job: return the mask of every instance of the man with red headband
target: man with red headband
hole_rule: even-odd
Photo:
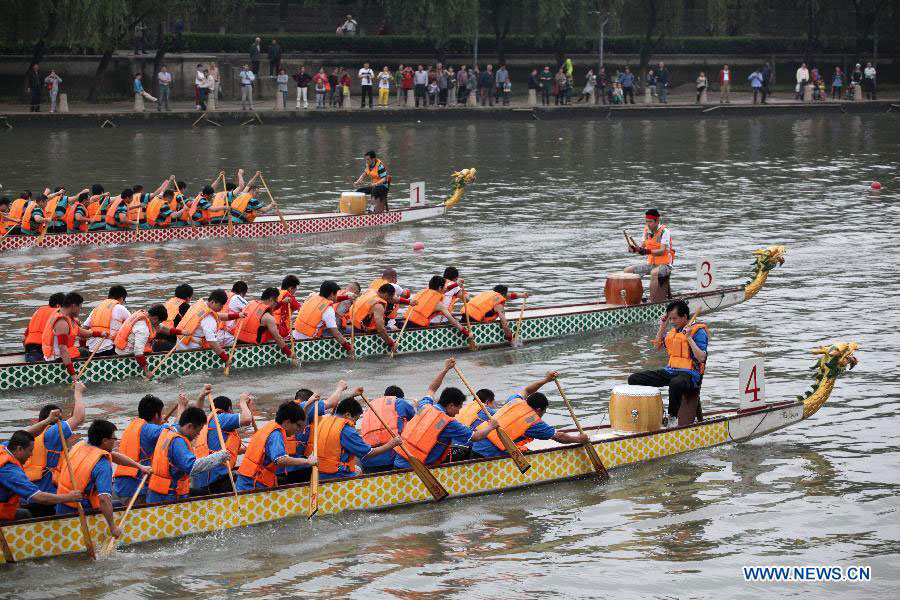
[[[629,252],[639,254],[647,257],[647,263],[642,265],[628,267],[623,270],[628,273],[635,273],[642,276],[650,274],[650,302],[656,302],[666,300],[667,293],[660,289],[660,280],[670,277],[675,256],[675,251],[672,243],[671,234],[667,226],[660,223],[660,215],[657,209],[648,209],[645,214],[645,226],[640,247],[629,245]]]

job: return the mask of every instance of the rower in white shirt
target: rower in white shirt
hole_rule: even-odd
[[[89,329],[95,334],[107,334],[103,337],[92,337],[87,339],[87,346],[89,351],[97,356],[106,356],[115,354],[113,339],[124,322],[130,317],[130,312],[123,306],[128,293],[122,285],[115,285],[110,288],[107,299],[102,301],[98,306],[94,308],[83,324],[84,329]]]

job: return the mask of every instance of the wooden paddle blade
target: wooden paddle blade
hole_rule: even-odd
[[[310,519],[318,512],[319,477],[319,472],[318,467],[313,466],[309,486],[309,496],[307,514],[307,518]]]
[[[0,528],[0,547],[2,547],[2,552],[6,563],[14,563],[15,560],[2,528]]]
[[[469,351],[477,351],[478,349],[477,343],[475,341],[474,336],[470,335],[467,340],[467,343]]]
[[[436,501],[440,501],[449,495],[449,493],[426,466],[417,458],[407,454],[407,459],[413,470],[417,475]]]
[[[520,472],[524,474],[531,466],[530,463],[507,433],[503,429],[497,428],[497,432],[507,452],[513,460]]]
[[[583,445],[587,455],[590,460],[599,479],[604,480],[610,478],[607,470],[603,464],[602,460],[593,445],[589,441]]]

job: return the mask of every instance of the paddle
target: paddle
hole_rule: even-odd
[[[609,474],[596,450],[589,440],[582,444],[588,457],[591,462],[598,477],[602,480],[609,478]],[[562,388],[558,378],[554,380],[561,396],[564,401],[571,416],[579,432],[584,436],[585,432],[576,416],[573,408],[570,402]]]
[[[176,343],[156,366],[151,372],[149,376],[146,380],[151,381],[156,372],[160,369],[162,365],[166,363],[166,362],[174,352],[177,347],[177,338]]]
[[[626,242],[626,243],[629,247],[630,250],[634,250],[638,249],[634,241],[627,233],[623,228],[623,234],[625,238]]]
[[[97,557],[94,545],[92,541],[85,514],[83,507],[79,500],[76,505],[82,531],[86,552],[90,558],[96,560]],[[71,483],[74,489],[75,483],[74,470],[70,458],[68,446],[65,436],[61,420],[57,422],[63,453]]]
[[[319,472],[318,465],[314,465],[312,468],[309,486],[309,492],[307,516],[309,520],[317,513],[318,509],[319,477]],[[317,457],[318,447],[318,400],[314,399],[313,439],[313,456]]]
[[[228,377],[229,375],[231,363],[236,350],[236,346],[238,342],[238,336],[242,329],[244,319],[240,319],[237,324],[235,328],[234,336],[234,340],[231,348],[229,354],[228,361],[224,369],[224,376]]]
[[[293,334],[293,328],[292,305],[289,300],[288,307],[288,336],[290,337],[291,359],[292,362],[296,360],[295,347],[295,342]]]
[[[226,450],[226,445],[216,409],[212,401],[211,393],[208,393],[207,397],[216,427],[217,436],[222,450]],[[235,483],[231,469],[230,461],[226,461],[225,465],[229,480],[233,490],[235,499],[239,506],[238,492]]]
[[[357,360],[355,349],[355,332],[354,313],[355,301],[351,306],[350,310],[351,316],[351,326],[350,339],[351,349],[350,356],[352,360]]]
[[[232,212],[230,206],[226,203],[226,208],[228,219],[227,232],[229,236],[234,236],[235,231],[234,226]]]
[[[399,342],[402,337],[404,333],[410,318],[411,312],[411,307],[408,307],[406,313],[405,319],[402,327],[395,341],[394,347],[391,351],[391,358],[393,358],[396,352],[399,347]]]
[[[44,226],[36,242],[36,246],[40,246],[42,243],[49,229],[51,223],[53,222],[51,218]]]
[[[176,402],[175,406],[174,406],[168,411],[163,419],[163,423],[167,422],[170,417],[175,413],[178,407],[178,403]]]
[[[520,472],[524,474],[530,467],[530,463],[503,428],[497,427],[496,431],[509,455],[513,460]],[[454,366],[454,370],[467,388],[475,401],[488,417],[491,414],[481,400],[472,386],[462,373],[458,367]]]
[[[449,495],[449,493],[426,466],[423,462],[406,451],[404,456],[410,464],[413,470],[433,497],[435,501],[440,501]],[[397,437],[385,422],[381,415],[374,410],[369,401],[364,394],[360,396],[379,421],[385,430],[391,435],[392,439],[397,439]],[[403,448],[402,442],[400,447]]]
[[[279,208],[272,195],[270,190],[261,173],[260,174],[260,180],[267,193],[269,197],[271,202],[274,206],[277,214],[285,231],[288,231],[288,227],[286,222]]]
[[[138,236],[142,207],[140,203],[140,199],[138,199],[137,214],[135,220],[134,239],[136,242]]]
[[[460,285],[461,294],[463,299],[464,311],[469,335],[467,339],[467,343],[469,351],[477,351],[478,348],[474,338],[474,332],[471,325],[470,316],[467,309],[467,295],[464,289]]]
[[[79,370],[76,376],[76,381],[80,380],[81,376],[85,373],[89,365],[98,351],[102,345],[102,343],[98,343],[98,344],[94,351],[90,354],[88,358]],[[72,389],[77,384],[74,382],[70,386]]]
[[[517,321],[516,330],[515,330],[511,344],[512,347],[519,347],[523,344],[519,336],[523,317],[528,298],[526,296],[523,301]]]
[[[8,543],[4,533],[2,527],[0,527],[0,546],[2,546],[2,550],[5,562],[8,563],[14,563],[15,561],[10,547]]]
[[[123,514],[118,523],[117,527],[122,530],[132,507],[141,491],[149,476],[148,474],[144,474],[134,493],[130,499]],[[118,542],[118,538],[112,537],[101,550],[100,556],[106,558],[111,554]]]

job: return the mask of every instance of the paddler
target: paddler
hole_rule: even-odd
[[[233,224],[249,223],[254,221],[257,215],[271,211],[275,208],[275,202],[273,201],[264,206],[259,198],[260,187],[253,182],[262,174],[258,170],[246,185],[243,193],[236,191],[233,198],[229,198],[229,203],[232,215],[232,220]]]
[[[47,404],[40,409],[38,420],[44,425],[43,429],[32,431],[35,438],[33,453],[23,465],[27,477],[43,492],[56,494],[62,448],[59,425],[49,418],[53,414],[59,414],[60,408],[54,404]],[[73,432],[82,425],[85,419],[85,406],[83,398],[85,387],[82,383],[77,382],[73,393],[74,399],[71,417],[61,421],[64,436],[68,440],[73,436]],[[55,509],[42,504],[24,506],[36,517],[54,515]]]
[[[66,221],[65,217],[70,204],[74,202],[73,198],[66,194],[64,188],[60,186],[54,189],[54,194],[59,193],[61,194],[54,199],[49,200],[47,205],[44,210],[45,216],[52,221],[48,226],[48,233],[65,233],[67,229]],[[86,188],[73,196],[77,198],[83,195],[89,194],[90,190]]]
[[[369,290],[376,290],[387,282],[394,287],[394,295],[396,301],[389,305],[386,310],[386,315],[387,329],[392,330],[398,328],[395,321],[399,311],[399,304],[408,304],[408,300],[411,296],[411,291],[401,286],[397,283],[398,279],[398,275],[395,269],[391,268],[387,268],[383,270],[381,277],[373,280],[369,287]]]
[[[8,224],[7,232],[11,235],[21,234],[20,225],[25,208],[32,199],[33,195],[30,190],[24,190],[20,196],[10,203],[10,207],[6,216],[6,220]]]
[[[371,410],[365,410],[360,423],[360,433],[364,442],[374,447],[384,444],[394,436],[401,434],[406,424],[416,416],[416,409],[410,402],[405,399],[404,392],[400,387],[392,385],[386,388],[383,396],[370,400]],[[396,450],[371,457],[364,457],[359,461],[364,473],[374,473],[392,470],[397,457]],[[385,430],[375,413],[380,416],[391,429],[391,433]]]
[[[390,306],[397,303],[399,299],[395,295],[395,285],[390,283],[385,283],[375,290],[371,289],[359,296],[351,308],[351,313],[354,329],[363,332],[376,332],[387,345],[389,350],[393,350],[396,345],[396,341],[389,337],[386,327],[387,323],[387,317]],[[408,302],[413,307],[417,302],[413,300]]]
[[[228,460],[228,450],[220,450],[201,458],[196,457],[191,443],[199,434],[207,422],[207,415],[200,407],[191,406],[184,409],[179,418],[177,431],[172,429],[164,429],[158,438],[151,460],[153,473],[149,479],[146,502],[151,503],[168,501],[186,498],[190,492],[190,477],[210,470]]]
[[[439,464],[449,457],[452,445],[467,446],[484,439],[497,427],[498,423],[493,417],[478,430],[465,426],[455,418],[465,402],[465,394],[457,387],[447,387],[441,393],[437,403],[434,399],[447,373],[454,368],[456,360],[448,357],[444,365],[429,386],[426,395],[418,402],[418,413],[406,426],[401,434],[404,446],[397,451],[394,468],[400,469],[409,468],[410,464],[405,457],[407,451],[427,465]]]
[[[315,457],[305,458],[290,456],[286,450],[286,438],[294,436],[305,428],[305,412],[295,401],[286,401],[279,406],[274,420],[263,425],[253,436],[247,446],[235,483],[238,491],[271,488],[278,486],[276,473],[280,467],[298,466],[303,467],[311,467],[319,463]]]
[[[490,322],[499,319],[500,325],[504,333],[505,339],[511,343],[513,339],[513,333],[509,326],[505,311],[505,303],[509,300],[529,298],[528,292],[519,294],[509,291],[506,285],[496,285],[493,290],[480,293],[468,300],[467,305],[470,320],[478,322]]]
[[[352,349],[351,345],[344,337],[339,329],[335,307],[337,303],[350,299],[349,295],[339,296],[340,287],[335,281],[327,280],[321,284],[318,295],[311,295],[297,311],[292,334],[295,340],[304,340],[321,338],[326,331],[349,353]]]
[[[478,426],[487,421],[496,413],[499,408],[497,404],[494,392],[485,388],[477,390],[476,394],[481,401],[486,406],[487,414],[474,399],[468,401],[464,404],[455,418],[459,422],[473,430],[477,429]],[[467,460],[471,458],[471,446],[453,446],[451,460],[454,461]]]
[[[22,466],[30,457],[34,448],[34,435],[25,430],[15,431],[5,446],[0,445],[0,522],[31,518],[33,514],[27,509],[19,507],[23,502],[32,506],[39,505],[51,507],[56,504],[66,502],[76,502],[81,500],[82,494],[78,491],[72,491],[64,495],[42,491],[27,478]]]
[[[279,334],[283,337],[287,337],[292,329],[291,317],[296,314],[301,305],[295,297],[297,289],[299,286],[299,280],[294,274],[289,274],[283,278],[278,295],[278,306],[272,311],[278,325]]]
[[[52,225],[52,218],[44,215],[44,211],[51,199],[55,201],[64,192],[60,191],[50,197],[45,194],[40,194],[36,201],[32,200],[27,203],[23,212],[20,225],[20,233],[24,235],[39,235],[45,227]]]
[[[154,228],[166,228],[172,226],[182,226],[186,224],[178,220],[184,212],[184,207],[179,209],[175,193],[173,190],[165,190],[161,196],[157,195],[152,198],[147,204],[145,214],[145,221],[148,226]]]
[[[289,344],[281,335],[277,324],[272,312],[278,304],[278,289],[271,287],[264,290],[259,300],[251,300],[240,313],[232,312],[227,314],[229,318],[237,314],[242,320],[236,327],[237,338],[240,342],[257,345],[273,341],[286,356],[292,357],[292,351]],[[233,337],[224,330],[219,330],[219,340],[223,343],[233,343]]]
[[[202,348],[211,350],[227,365],[230,358],[218,340],[218,316],[228,299],[225,291],[220,288],[211,292],[207,300],[199,300],[190,307],[179,323],[181,333],[176,346],[178,350],[185,350]],[[229,313],[225,316],[230,320],[245,318],[248,314],[243,313]]]
[[[167,314],[166,320],[161,325],[168,328],[171,335],[160,334],[153,344],[153,351],[158,352],[170,350],[176,343],[176,336],[182,332],[177,328],[182,318],[189,308],[194,291],[190,284],[182,283],[175,288],[173,297],[167,300],[164,304]]]
[[[34,312],[24,333],[23,339],[23,343],[25,355],[25,361],[30,363],[43,361],[42,338],[44,327],[51,314],[57,311],[65,298],[65,294],[60,291],[51,295],[48,300],[48,304],[41,306]]]
[[[107,230],[118,231],[132,229],[135,225],[135,221],[129,218],[129,204],[131,203],[133,192],[130,188],[126,188],[121,192],[119,196],[108,198],[100,208],[104,215],[104,220]]]
[[[166,178],[158,187],[154,192],[145,192],[143,185],[137,184],[132,187],[132,196],[127,206],[128,218],[132,223],[138,223],[143,220],[145,222],[139,226],[145,228],[150,225],[146,218],[147,212],[151,200],[164,194],[172,178]]]
[[[629,376],[628,381],[629,385],[660,387],[669,386],[668,420],[670,425],[676,425],[678,421],[678,413],[684,396],[689,390],[700,389],[707,359],[708,337],[707,325],[700,323],[695,323],[688,327],[690,311],[687,303],[681,299],[668,303],[653,343],[658,350],[664,346],[669,355],[668,365],[662,369],[642,371]],[[665,333],[670,324],[672,329]]]
[[[90,201],[91,195],[89,191],[83,191],[73,199],[70,198],[62,219],[67,233],[82,233],[88,231],[91,221],[89,216],[87,203]]]
[[[89,221],[88,231],[101,231],[106,229],[105,216],[105,210],[108,204],[109,195],[101,184],[93,184],[91,190],[91,196],[86,205],[86,211]]]
[[[408,315],[409,323],[421,327],[427,327],[433,323],[437,324],[448,322],[462,334],[465,338],[469,338],[469,332],[450,312],[443,302],[444,294],[445,278],[439,275],[434,275],[429,281],[428,288],[420,291],[415,295],[416,305],[408,308]]]
[[[459,272],[457,268],[453,266],[449,266],[444,269],[443,275],[445,282],[444,288],[443,303],[446,308],[452,312],[456,304],[463,301],[463,294],[465,294],[465,299],[468,300],[468,294],[464,292],[462,287],[464,280],[459,277]]]
[[[640,246],[632,246],[629,242],[629,252],[648,257],[646,264],[627,267],[623,270],[627,273],[635,273],[641,276],[650,274],[650,301],[656,301],[660,300],[659,280],[666,278],[671,275],[675,254],[670,231],[666,225],[660,223],[660,212],[656,209],[648,209],[645,214],[645,225]]]
[[[119,446],[120,453],[141,464],[149,467],[158,440],[164,429],[171,429],[172,425],[167,425],[163,419],[164,402],[156,396],[149,394],[141,398],[138,405],[138,416],[132,419],[121,435]],[[136,468],[118,464],[113,474],[113,489],[114,499],[125,505],[136,491],[141,478]],[[187,396],[180,394],[174,419],[178,421],[182,412],[187,408]],[[146,488],[138,495],[137,503],[141,503],[145,500]],[[205,398],[211,386],[207,385],[199,398]]]
[[[227,292],[228,302],[226,303],[225,312],[242,312],[248,303],[246,296],[249,288],[246,282],[239,280],[232,285],[231,291]],[[222,315],[220,313],[219,329],[220,327],[220,342],[226,345],[233,343],[234,339],[235,331],[238,321],[232,320],[221,321]],[[224,335],[221,331],[224,330]]]
[[[152,305],[148,310],[137,310],[129,316],[118,330],[113,339],[115,354],[119,356],[128,356],[133,355],[147,380],[151,374],[145,354],[152,351],[152,344],[159,332],[175,335],[180,334],[180,330],[173,327],[167,327],[160,324],[167,318],[166,308],[161,304]]]
[[[5,236],[8,230],[19,223],[8,216],[10,211],[11,204],[10,199],[6,196],[0,196],[0,236]]]
[[[213,412],[215,411],[229,457],[227,463],[217,465],[214,469],[191,476],[191,488],[205,495],[232,492],[226,469],[234,469],[238,454],[242,452],[240,436],[238,430],[252,423],[250,404],[254,397],[247,393],[241,393],[239,397],[240,414],[232,413],[232,400],[226,396],[218,396],[213,399],[208,420],[195,442],[196,456],[201,458],[221,449]]]
[[[192,200],[185,198],[180,220],[187,224],[204,224],[203,217],[212,207],[213,198],[216,193],[212,186],[206,185],[201,190],[200,194]]]
[[[561,444],[585,443],[590,440],[586,434],[570,434],[557,430],[542,420],[549,404],[547,397],[538,390],[544,385],[558,377],[557,371],[548,371],[544,378],[526,386],[523,393],[510,396],[506,403],[492,417],[507,433],[522,452],[527,450],[527,444],[534,439],[547,440],[551,439]],[[486,438],[472,444],[472,457],[492,457],[508,455],[500,438],[496,433],[491,433]],[[475,432],[486,430],[486,425],[481,424]]]
[[[116,526],[113,513],[112,490],[113,463],[134,468],[143,473],[150,474],[151,468],[134,461],[122,454],[113,451],[116,441],[116,427],[113,423],[101,419],[93,422],[88,429],[88,439],[78,443],[71,448],[69,455],[74,476],[74,482],[66,465],[61,465],[59,476],[58,494],[65,494],[73,490],[81,491],[83,498],[80,502],[84,510],[98,509],[106,521],[111,536],[117,538],[121,536],[121,529]],[[73,502],[56,505],[56,515],[68,515],[76,512],[78,506]]]
[[[77,343],[79,338],[87,339],[93,337],[107,337],[107,333],[100,331],[96,332],[80,327],[77,320],[84,298],[76,292],[69,292],[65,297],[58,310],[50,315],[45,325],[41,338],[42,350],[45,361],[50,362],[59,359],[75,382],[76,373],[72,360],[80,355]]]
[[[319,395],[306,388],[301,388],[295,393],[294,402],[301,406],[306,416],[305,428],[293,436],[286,437],[286,452],[289,456],[298,457],[308,457],[312,455],[313,447],[308,443],[313,425],[313,419],[317,411],[313,405],[318,404],[318,414],[323,415],[333,411],[342,399],[342,395],[348,388],[347,382],[340,380],[331,395],[323,401]],[[287,466],[278,470],[279,477],[283,477],[285,483],[300,483],[309,481],[312,468],[308,466]],[[357,388],[353,393],[354,397],[362,392],[362,388]]]
[[[92,331],[92,337],[87,340],[88,351],[98,357],[115,355],[114,339],[122,325],[131,316],[129,310],[124,306],[127,295],[125,287],[121,285],[113,285],[109,290],[107,299],[100,302],[98,306],[94,308],[84,322],[83,327]],[[106,334],[100,338],[98,334]]]
[[[336,302],[335,309],[336,316],[340,321],[343,333],[349,331],[350,323],[350,310],[355,300],[361,293],[361,286],[356,282],[351,282],[344,288],[338,292],[338,297],[345,297],[345,300]]]
[[[366,168],[353,185],[357,187],[356,191],[372,196],[375,201],[373,213],[381,213],[388,210],[387,197],[391,181],[391,177],[382,161],[378,159],[374,150],[370,150],[365,154]],[[365,180],[368,180],[368,186],[360,187]]]

